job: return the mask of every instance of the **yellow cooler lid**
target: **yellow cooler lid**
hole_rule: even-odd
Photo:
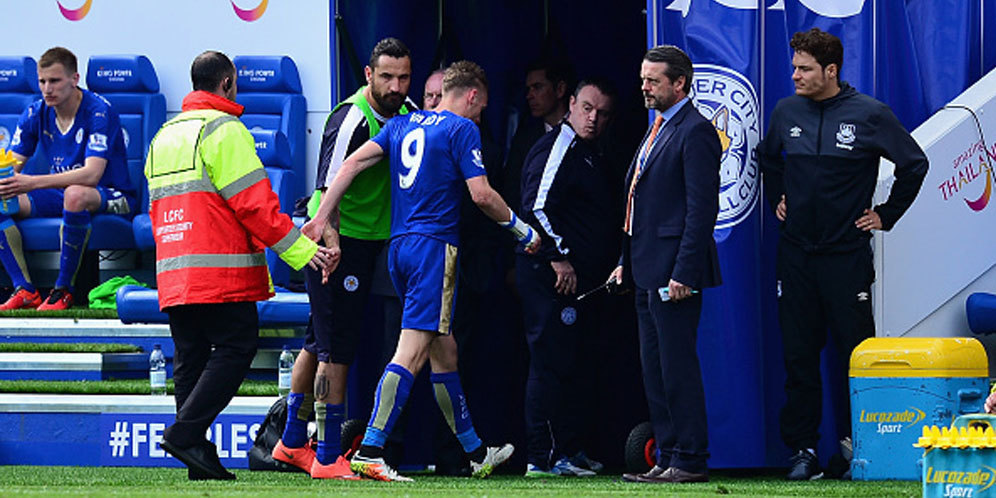
[[[984,348],[976,339],[963,337],[951,338],[891,338],[884,337],[866,339],[853,351],[850,361],[850,377],[988,377],[988,360]]]

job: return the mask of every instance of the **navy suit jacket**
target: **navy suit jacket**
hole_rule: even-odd
[[[721,276],[713,232],[719,209],[719,178],[721,146],[715,127],[698,112],[690,100],[658,131],[660,135],[635,185],[633,204],[632,236],[625,237],[621,262],[624,268],[625,280],[630,279],[638,288],[651,290],[667,286],[670,278],[696,290],[721,285]],[[640,154],[643,143],[631,163],[626,179],[627,195]]]

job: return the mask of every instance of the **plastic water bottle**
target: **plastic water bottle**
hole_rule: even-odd
[[[289,349],[287,345],[284,345],[278,361],[278,392],[281,397],[287,396],[291,392],[292,372],[295,359],[293,354]]]
[[[0,179],[10,177],[14,175],[14,166],[17,162],[10,151],[5,151],[0,148]],[[9,215],[16,214],[19,210],[19,206],[17,196],[4,199],[0,199],[0,212]]]
[[[149,372],[150,378],[151,395],[166,396],[166,361],[160,344],[155,344],[149,360],[150,364],[150,368]]]

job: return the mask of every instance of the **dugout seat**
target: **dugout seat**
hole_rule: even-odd
[[[238,73],[237,88],[237,102],[246,107],[241,119],[250,131],[280,131],[287,140],[287,160],[264,162],[269,168],[268,173],[275,186],[286,184],[290,199],[284,199],[283,191],[278,190],[282,205],[292,206],[296,198],[306,195],[305,185],[306,100],[302,93],[301,81],[294,61],[287,56],[236,56],[233,61]]]
[[[265,169],[273,190],[277,195],[280,202],[280,211],[291,217],[293,211],[295,198],[292,192],[295,175],[293,171],[289,170],[290,162],[289,144],[282,132],[275,130],[263,130],[257,129],[250,132],[253,136],[257,153]],[[266,251],[266,258],[273,283],[280,286],[286,286],[290,280],[291,269],[269,247]]]
[[[147,212],[148,194],[143,172],[144,161],[150,141],[165,119],[166,110],[165,97],[159,93],[159,82],[153,65],[144,55],[111,55],[107,56],[93,56],[89,59],[85,84],[89,90],[99,94],[109,101],[120,117],[126,149],[129,176],[139,202],[136,212]],[[89,250],[111,250],[134,249],[136,244],[131,220],[117,215],[96,215],[92,221],[93,228],[88,244]],[[24,235],[25,250],[60,250],[59,228],[61,224],[61,218],[32,218],[17,222]]]
[[[977,335],[984,335],[996,333],[996,295],[989,293],[981,292],[977,292],[970,295],[966,301],[966,315],[970,330]]]
[[[26,107],[36,100],[41,98],[38,85],[37,68],[35,60],[30,57],[0,57],[0,148],[8,149],[17,126],[19,118]],[[35,158],[30,158],[22,171],[28,172],[35,169]]]
[[[310,315],[310,307],[307,294],[290,292],[277,288],[275,296],[265,301],[256,302],[260,325],[265,327],[286,326],[306,326]],[[120,319],[124,324],[139,323],[168,323],[168,316],[159,309],[158,290],[137,286],[129,285],[119,288],[116,294],[117,311]]]

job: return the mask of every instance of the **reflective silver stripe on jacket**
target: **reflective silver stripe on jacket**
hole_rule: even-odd
[[[251,254],[201,254],[178,256],[157,261],[156,266],[157,273],[187,268],[248,268],[266,265],[265,255],[261,252]]]
[[[264,179],[268,177],[267,176],[264,169],[260,168],[251,171],[219,190],[220,195],[227,201],[237,194]]]
[[[155,201],[166,197],[195,192],[209,192],[214,193],[218,191],[209,178],[206,169],[201,167],[202,174],[200,179],[154,188],[150,188],[150,200]],[[195,143],[195,151],[200,143],[207,137],[226,123],[239,120],[232,115],[224,115],[207,122],[202,127],[199,136]],[[178,120],[166,124],[167,125],[184,122],[191,120]],[[193,119],[203,119],[201,118],[190,118]]]
[[[295,227],[290,230],[290,232],[270,248],[279,255],[284,253],[289,250],[292,246],[302,235],[302,234],[298,228]]]

